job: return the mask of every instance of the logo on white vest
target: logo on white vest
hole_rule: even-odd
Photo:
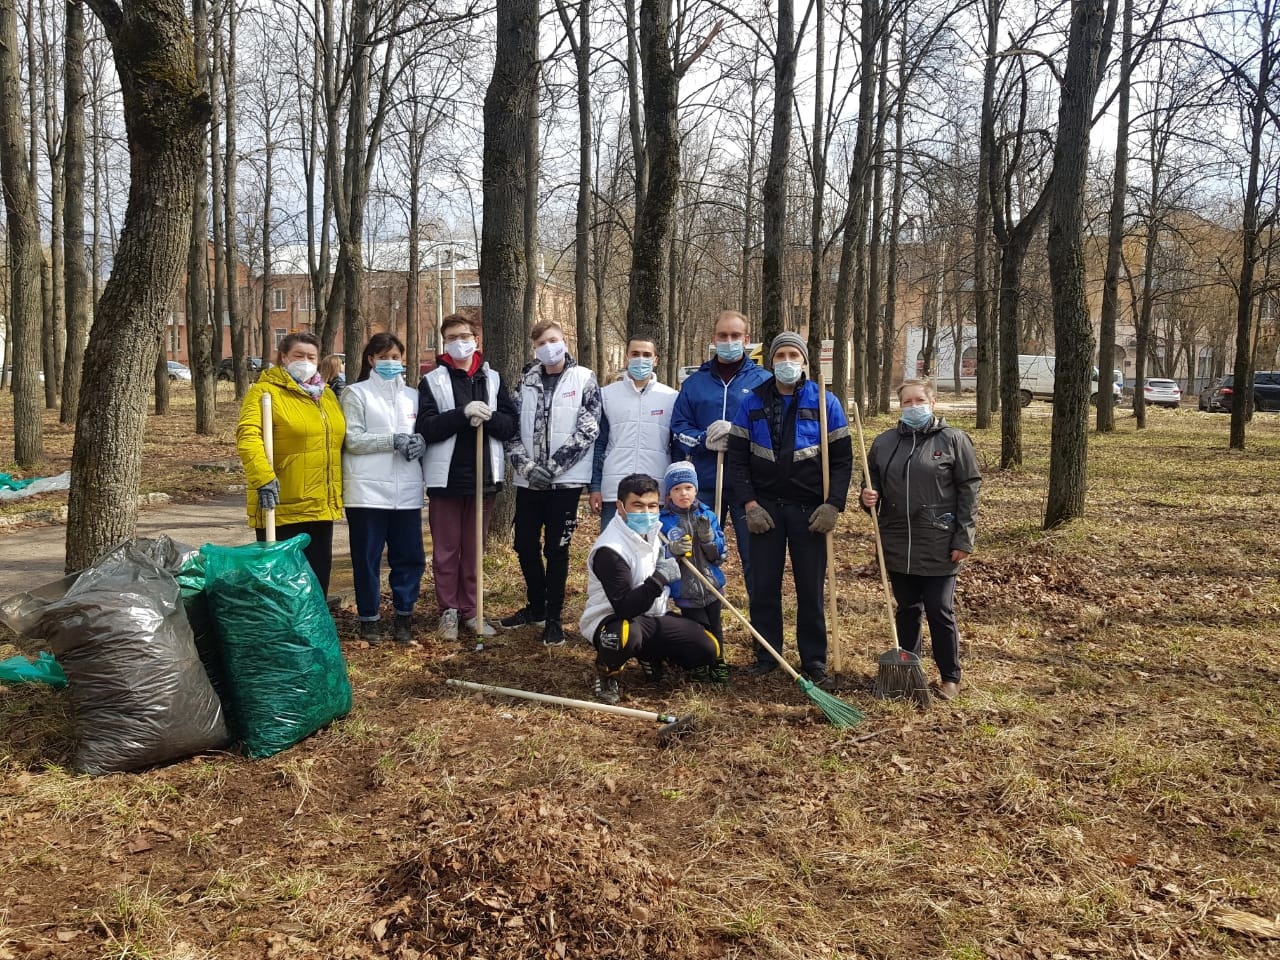
[[[562,394],[562,399],[570,399],[576,396],[577,392],[576,389],[568,391]]]

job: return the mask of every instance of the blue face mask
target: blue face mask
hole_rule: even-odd
[[[798,382],[802,374],[803,368],[802,363],[794,361],[779,361],[774,364],[773,371],[774,376],[781,384],[792,385]]]
[[[933,419],[932,408],[928,405],[917,405],[902,409],[900,416],[901,422],[912,430],[919,430],[930,425]]]
[[[715,343],[715,351],[718,359],[727,363],[732,363],[741,359],[744,354],[744,345],[742,341],[728,341]]]
[[[391,380],[403,374],[405,367],[401,361],[389,360],[377,360],[374,365],[374,370],[379,376],[385,380]]]
[[[627,368],[628,374],[633,380],[640,381],[646,380],[653,374],[654,360],[647,358],[631,358],[628,362]]]
[[[625,515],[626,526],[634,532],[645,537],[659,527],[660,517],[659,513],[637,512],[630,512]]]

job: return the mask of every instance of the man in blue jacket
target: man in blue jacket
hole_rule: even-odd
[[[675,402],[671,423],[673,441],[695,465],[698,477],[699,499],[714,509],[716,497],[717,458],[727,450],[730,427],[743,399],[772,376],[747,356],[748,332],[747,318],[737,311],[721,311],[712,334],[715,355],[686,379]],[[733,523],[736,542],[748,588],[751,584],[749,534],[741,501],[726,490],[723,497]],[[726,472],[725,485],[731,484]]]

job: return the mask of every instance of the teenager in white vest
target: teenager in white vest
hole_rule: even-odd
[[[578,626],[597,650],[595,694],[606,703],[617,703],[621,696],[617,679],[626,661],[635,657],[650,678],[660,678],[664,664],[670,663],[688,670],[711,666],[721,654],[717,638],[693,619],[666,612],[670,584],[680,581],[681,571],[678,561],[669,556],[660,539],[660,502],[658,480],[643,474],[633,474],[619,481],[617,512],[588,553],[587,601]]]
[[[390,332],[373,335],[363,352],[359,379],[342,392],[341,403],[347,424],[342,456],[343,497],[348,524],[360,637],[373,643],[381,638],[380,607],[381,558],[386,550],[394,614],[394,640],[412,644],[412,616],[425,566],[421,526],[423,484],[420,460],[426,443],[415,431],[419,394],[404,383],[404,344]]]
[[[514,544],[526,585],[526,606],[498,623],[506,629],[534,624],[543,626],[543,643],[552,647],[566,642],[561,620],[569,563],[569,547],[577,522],[577,512],[582,493],[590,482],[594,444],[598,435],[601,406],[600,392],[594,374],[568,355],[563,331],[555,322],[543,321],[533,327],[530,338],[536,361],[527,366],[513,394],[520,431],[506,446],[516,488]]]
[[[482,430],[486,440],[483,450],[483,529],[486,540],[495,494],[500,490],[504,475],[503,443],[516,435],[517,413],[497,371],[491,368],[477,347],[476,328],[464,315],[451,314],[440,325],[445,348],[436,367],[422,378],[419,387],[417,430],[427,442],[423,473],[428,495],[428,515],[432,539],[432,565],[436,597],[440,609],[439,634],[443,640],[457,640],[460,620],[468,631],[483,638],[496,632],[490,625],[476,622],[476,556],[484,547],[476,542],[476,430]]]
[[[627,367],[623,379],[601,388],[603,411],[599,436],[596,441],[589,500],[592,512],[600,516],[601,531],[607,527],[616,510],[618,484],[623,477],[637,473],[661,479],[670,463],[670,424],[677,391],[659,382],[655,373],[657,354],[655,341],[645,336],[632,336],[627,343]]]

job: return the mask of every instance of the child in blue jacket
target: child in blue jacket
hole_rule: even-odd
[[[721,592],[725,587],[725,577],[719,565],[725,554],[724,534],[713,510],[699,500],[697,469],[689,461],[677,461],[669,467],[664,476],[665,502],[660,514],[660,527],[663,535],[669,542],[669,555],[683,558],[691,563]],[[728,668],[723,657],[722,604],[697,577],[682,566],[681,580],[670,585],[670,595],[683,616],[698,623],[715,637],[721,653],[715,664],[696,670],[689,675],[695,681],[725,683],[728,679]]]

